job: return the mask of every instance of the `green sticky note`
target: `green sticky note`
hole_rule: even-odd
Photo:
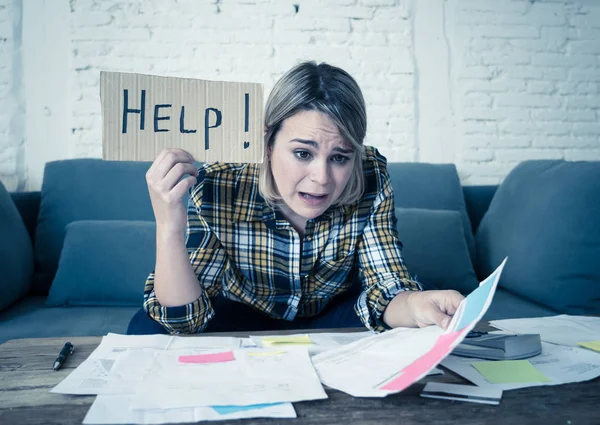
[[[550,382],[551,380],[540,372],[527,360],[507,360],[505,361],[497,361],[473,362],[472,364],[481,375],[489,382],[493,384],[520,383],[535,382]]]
[[[587,342],[580,342],[576,343],[584,347],[595,351],[600,352],[600,341],[591,341]]]

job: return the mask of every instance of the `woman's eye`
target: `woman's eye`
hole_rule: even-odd
[[[337,154],[332,157],[332,161],[337,164],[345,164],[349,159],[349,158],[343,155]]]
[[[295,151],[294,153],[297,158],[304,160],[309,159],[311,155],[308,151],[298,150],[300,151]]]

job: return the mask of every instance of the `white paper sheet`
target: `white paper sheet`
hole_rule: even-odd
[[[364,338],[375,335],[375,332],[371,331],[364,331],[362,332],[351,332],[345,333],[341,332],[331,333],[318,333],[298,334],[286,335],[289,337],[307,335],[312,343],[310,344],[304,345],[308,350],[309,354],[314,354],[349,344]],[[299,344],[289,343],[279,343],[275,345],[268,346],[263,343],[263,338],[268,337],[267,335],[256,336],[251,334],[250,338],[256,346],[272,348],[278,348],[297,347]]]
[[[83,395],[106,394],[122,394],[128,389],[115,387],[108,388],[108,376],[115,361],[122,352],[132,351],[139,352],[161,350],[166,351],[188,349],[190,353],[219,349],[229,349],[238,348],[241,342],[241,338],[225,337],[184,337],[165,335],[145,335],[135,336],[110,333],[103,337],[100,344],[81,365],[71,372],[67,377],[50,391],[54,393]]]
[[[296,413],[291,403],[282,403],[269,406],[253,408],[252,406],[236,411],[235,407],[227,407],[226,410],[235,410],[230,413],[219,413],[219,408],[207,407],[197,407],[174,409],[158,409],[134,410],[130,409],[132,396],[126,395],[99,395],[95,400],[85,417],[82,423],[99,425],[116,424],[155,424],[196,422],[206,420],[225,420],[245,418],[271,417],[278,418],[296,418]]]
[[[398,328],[331,350],[313,356],[313,363],[322,382],[326,385],[357,397],[382,397],[394,392],[398,392],[425,376],[459,344],[485,313],[491,302],[506,260],[462,302],[446,331],[436,326],[418,329],[408,328]]]
[[[499,405],[502,395],[502,390],[494,388],[442,383],[429,382],[424,387],[420,395],[421,397],[439,399],[444,399],[460,401],[495,405]]]
[[[235,360],[217,363],[195,364],[183,364],[178,362],[177,358],[186,352],[156,352],[153,357],[146,354],[142,357],[125,353],[116,361],[110,376],[110,380],[115,379],[117,387],[124,382],[135,382],[135,396],[132,402],[132,408],[175,408],[208,405],[235,405],[240,406],[256,404],[310,400],[328,398],[313,367],[306,348],[284,349],[245,349],[233,350]],[[151,372],[143,373],[133,370],[135,362],[138,369],[143,368]]]
[[[482,387],[491,387],[506,390],[545,385],[557,385],[574,382],[586,381],[600,376],[600,355],[591,351],[573,347],[562,346],[554,344],[542,342],[542,354],[531,358],[527,359],[536,369],[551,380],[550,382],[526,383],[491,384],[472,366],[473,362],[484,360],[454,356],[452,354],[442,361],[442,365],[475,384]]]
[[[547,317],[515,319],[496,320],[489,322],[492,326],[512,332],[522,334],[540,334],[541,341],[562,345],[578,347],[577,342],[600,341],[600,317],[577,316],[567,315],[559,315]]]
[[[359,341],[355,343],[321,353],[313,357],[313,362],[321,381],[328,386],[345,392],[356,397],[382,397],[388,395],[389,391],[383,391],[377,388],[404,367],[412,363],[433,347],[438,336],[442,335],[444,331],[436,326],[419,329],[407,328],[398,328]]]

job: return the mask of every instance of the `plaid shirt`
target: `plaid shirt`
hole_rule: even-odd
[[[324,214],[307,222],[304,238],[300,236],[278,211],[268,206],[258,192],[258,164],[204,164],[200,171],[197,185],[192,189],[189,203],[186,242],[191,264],[204,291],[198,299],[184,306],[162,307],[154,293],[154,273],[149,274],[145,286],[144,307],[148,314],[172,333],[190,333],[203,331],[214,314],[210,299],[222,292],[225,297],[248,305],[273,318],[288,320],[318,315],[333,297],[346,291],[358,275],[362,280],[363,288],[354,309],[367,328],[379,331],[389,328],[382,322],[382,314],[393,297],[404,290],[421,290],[420,284],[410,279],[401,255],[402,245],[397,235],[394,199],[385,159],[374,147],[365,147],[364,158],[365,192],[360,200],[349,206],[330,207]]]

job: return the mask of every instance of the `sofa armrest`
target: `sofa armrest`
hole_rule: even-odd
[[[20,214],[31,239],[33,246],[35,239],[35,235],[41,199],[41,191],[34,191],[32,192],[11,192],[10,195],[16,207]]]

